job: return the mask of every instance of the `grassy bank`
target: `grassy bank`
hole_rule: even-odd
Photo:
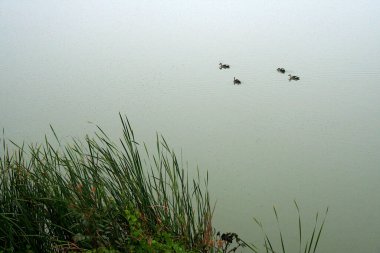
[[[120,115],[122,127],[122,137],[117,143],[113,142],[101,128],[91,137],[87,136],[82,140],[74,139],[68,143],[62,144],[52,128],[55,139],[51,140],[46,139],[42,145],[19,145],[3,139],[0,155],[0,252],[154,252],[213,252],[222,253],[233,252],[244,247],[253,252],[282,253],[287,252],[282,234],[279,229],[280,246],[278,250],[259,220],[254,219],[263,233],[263,240],[259,247],[245,242],[235,233],[216,233],[212,223],[213,210],[210,204],[208,189],[208,175],[190,178],[178,159],[163,137],[157,136],[156,149],[154,153],[149,152],[146,146],[137,142],[128,120]],[[302,227],[300,209],[295,201],[296,210],[298,214],[299,252],[316,252],[325,219],[318,225],[318,214],[312,231],[307,237]],[[274,207],[275,218],[279,227],[279,217]]]
[[[120,117],[123,127],[123,134],[118,143],[113,143],[100,128],[93,138],[87,137],[82,141],[74,140],[69,144],[61,146],[57,138],[53,143],[47,139],[41,146],[20,146],[3,141],[2,154],[0,160],[0,251],[15,251],[29,249],[35,252],[43,252],[91,249],[102,247],[111,248],[126,252],[146,252],[150,250],[167,251],[166,247],[178,250],[202,250],[207,248],[212,238],[211,220],[212,216],[207,188],[207,179],[190,179],[179,163],[176,156],[162,137],[157,137],[157,149],[154,155],[148,153],[145,147],[137,142],[127,119]],[[146,152],[151,162],[145,167],[139,152]]]

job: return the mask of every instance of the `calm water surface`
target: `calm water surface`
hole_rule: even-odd
[[[64,139],[81,136],[94,130],[90,121],[100,125],[115,139],[120,135],[118,112],[128,115],[139,139],[151,144],[157,131],[163,134],[175,149],[182,152],[192,170],[197,164],[203,172],[209,171],[211,193],[216,201],[215,226],[224,231],[235,231],[248,241],[259,242],[260,232],[251,217],[260,218],[271,235],[278,236],[272,206],[276,206],[280,216],[281,228],[290,247],[296,248],[297,215],[292,201],[298,200],[305,222],[305,227],[311,230],[315,212],[330,208],[324,234],[320,242],[319,252],[380,252],[380,46],[380,4],[375,1],[135,1],[0,1],[0,127],[5,129],[6,137],[17,141],[40,142],[51,123]],[[299,75],[301,80],[297,82],[287,80],[287,73]],[[231,64],[230,70],[218,70],[219,62]],[[234,75],[243,82],[240,86],[233,86]],[[288,72],[282,75],[275,70],[283,66]]]

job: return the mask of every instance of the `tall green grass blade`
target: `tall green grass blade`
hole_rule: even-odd
[[[274,205],[273,208],[277,222],[277,224],[279,231],[281,243],[282,248],[282,252],[285,253],[285,249],[284,242],[282,234],[280,227],[279,220],[276,208],[275,207]]]
[[[308,248],[308,253],[310,253],[312,247],[315,234],[317,224],[318,220],[318,212],[316,215],[316,219],[312,233],[310,241]]]
[[[327,206],[324,218],[319,230],[317,238],[314,246],[313,253],[317,252],[316,251],[317,246],[320,238],[321,233],[323,229],[327,215],[328,211],[328,207]]]
[[[51,126],[53,125],[49,125],[51,130],[53,133],[55,138],[59,145],[61,145],[61,144],[57,135],[53,127]]]
[[[299,253],[301,253],[302,243],[302,230],[301,219],[300,210],[298,205],[296,201],[294,199],[294,203],[296,207],[298,215],[298,224],[299,240]]]

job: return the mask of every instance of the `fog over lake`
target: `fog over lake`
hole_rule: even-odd
[[[50,123],[63,140],[80,137],[95,130],[94,124],[98,124],[115,140],[122,134],[118,113],[128,116],[138,139],[153,149],[156,133],[163,134],[170,145],[186,160],[191,171],[198,166],[202,174],[209,173],[210,194],[216,203],[214,226],[221,231],[237,233],[248,242],[260,242],[262,235],[252,217],[262,220],[268,233],[277,238],[278,232],[272,206],[277,206],[282,231],[290,251],[297,248],[297,213],[292,200],[297,200],[307,229],[311,230],[317,211],[324,213],[326,206],[330,209],[317,252],[339,252],[380,253],[380,1],[298,1],[294,0],[270,1],[167,1],[73,1],[19,1],[1,0],[0,8],[0,127],[5,133],[5,138],[27,143],[42,142],[45,134],[50,133]],[[300,76],[300,81],[288,81],[288,74]],[[230,65],[230,69],[218,69],[220,62]],[[241,85],[233,85],[234,76],[242,81]],[[279,67],[286,68],[284,74],[275,71]]]

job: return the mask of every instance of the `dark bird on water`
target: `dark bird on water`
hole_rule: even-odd
[[[240,83],[242,82],[234,77],[234,81],[233,82],[235,86],[237,84],[238,85],[242,84]]]
[[[289,77],[289,81],[293,80],[297,81],[301,79],[297,76],[294,76],[290,74],[288,75]]]
[[[285,73],[285,69],[283,68],[277,68],[277,71],[281,73]]]
[[[219,65],[219,69],[226,69],[231,67],[227,64],[225,64],[219,63],[220,67]]]

